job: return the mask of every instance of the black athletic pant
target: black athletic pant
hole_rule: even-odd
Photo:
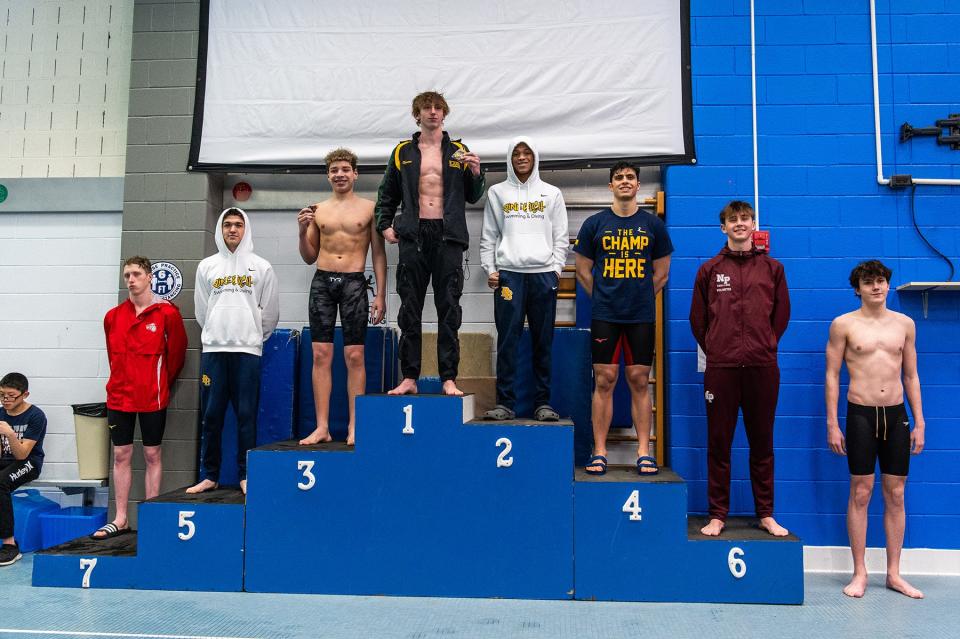
[[[459,346],[458,333],[462,319],[460,301],[463,285],[462,262],[464,247],[456,243],[443,241],[443,220],[420,220],[418,241],[401,238],[399,246],[399,262],[397,274],[397,289],[401,304],[398,315],[398,325],[400,329],[399,352],[402,377],[417,379],[421,370],[422,313],[428,284],[432,281],[438,326],[437,354],[439,374],[442,381],[452,380],[457,377],[459,360]]]
[[[0,539],[5,539],[14,536],[14,520],[11,494],[19,487],[39,477],[40,471],[30,459],[7,464],[0,471]]]

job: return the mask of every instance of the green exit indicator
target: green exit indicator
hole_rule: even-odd
[[[6,186],[2,184],[0,184],[0,203],[4,202],[7,198],[8,194],[8,190]]]

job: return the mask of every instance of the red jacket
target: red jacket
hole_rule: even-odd
[[[165,408],[169,402],[170,389],[183,367],[187,343],[187,339],[181,314],[173,303],[158,300],[137,316],[132,301],[128,300],[109,311],[103,320],[111,374],[106,386],[108,408],[128,412],[152,412]]]
[[[701,265],[696,277],[689,318],[693,335],[706,354],[707,366],[722,367],[759,367],[776,365],[778,344],[789,323],[790,307],[787,284],[782,264],[764,253],[752,251],[732,251],[726,245],[718,255]]]

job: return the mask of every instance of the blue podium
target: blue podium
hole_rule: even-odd
[[[294,442],[258,448],[249,454],[249,473],[252,478],[271,477],[269,483],[251,479],[247,501],[246,586],[247,591],[343,594],[430,595],[468,597],[567,598],[573,589],[572,424],[568,422],[549,424],[526,421],[474,422],[472,397],[457,399],[440,396],[393,397],[368,395],[357,399],[358,423],[355,448],[339,444],[300,447]]]
[[[545,423],[523,419],[493,422],[474,420],[472,397],[366,395],[358,398],[356,442],[300,446],[295,439],[260,446],[248,454],[248,495],[223,489],[192,497],[179,490],[139,505],[140,532],[106,542],[81,539],[39,553],[34,562],[34,586],[165,589],[373,595],[800,604],[803,600],[802,544],[796,537],[774,538],[742,519],[730,519],[721,538],[707,538],[698,533],[704,522],[687,516],[687,487],[683,479],[666,467],[656,476],[639,476],[634,468],[613,467],[600,478],[574,469],[574,426],[568,421]]]
[[[668,468],[651,477],[640,477],[634,468],[612,467],[605,476],[592,476],[578,469],[575,484],[576,598],[601,600],[766,603],[798,604],[803,602],[802,544],[796,536],[775,538],[753,526],[744,518],[730,518],[721,537],[706,537],[698,532],[707,519],[686,518],[687,491],[683,480]]]
[[[127,534],[108,540],[98,540],[82,537],[36,554],[33,569],[33,586],[96,588],[125,588],[171,590],[238,591],[243,590],[243,550],[244,506],[243,495],[237,490],[221,489],[197,495],[188,495],[181,489],[139,504],[138,519],[141,532]]]

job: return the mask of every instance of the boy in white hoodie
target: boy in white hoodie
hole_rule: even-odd
[[[497,405],[485,414],[485,419],[498,420],[514,419],[516,396],[514,388],[517,362],[516,352],[526,319],[531,331],[535,385],[534,416],[538,421],[556,421],[560,417],[550,404],[551,355],[558,284],[569,246],[567,214],[563,197],[559,189],[542,181],[538,172],[539,158],[534,143],[529,138],[520,137],[511,141],[507,154],[507,180],[488,189],[480,247],[480,262],[488,275],[488,286],[494,290],[495,321],[498,333],[497,348]]]
[[[238,208],[228,208],[221,213],[215,235],[218,253],[202,260],[197,269],[195,289],[195,316],[202,329],[201,382],[202,443],[201,448],[202,480],[186,492],[197,493],[217,488],[219,481],[223,422],[228,402],[232,403],[237,418],[238,442],[238,465],[241,489],[246,493],[246,453],[256,445],[256,427],[260,382],[260,362],[263,344],[277,326],[279,315],[279,288],[276,276],[269,262],[253,253],[252,230],[246,213]]]

